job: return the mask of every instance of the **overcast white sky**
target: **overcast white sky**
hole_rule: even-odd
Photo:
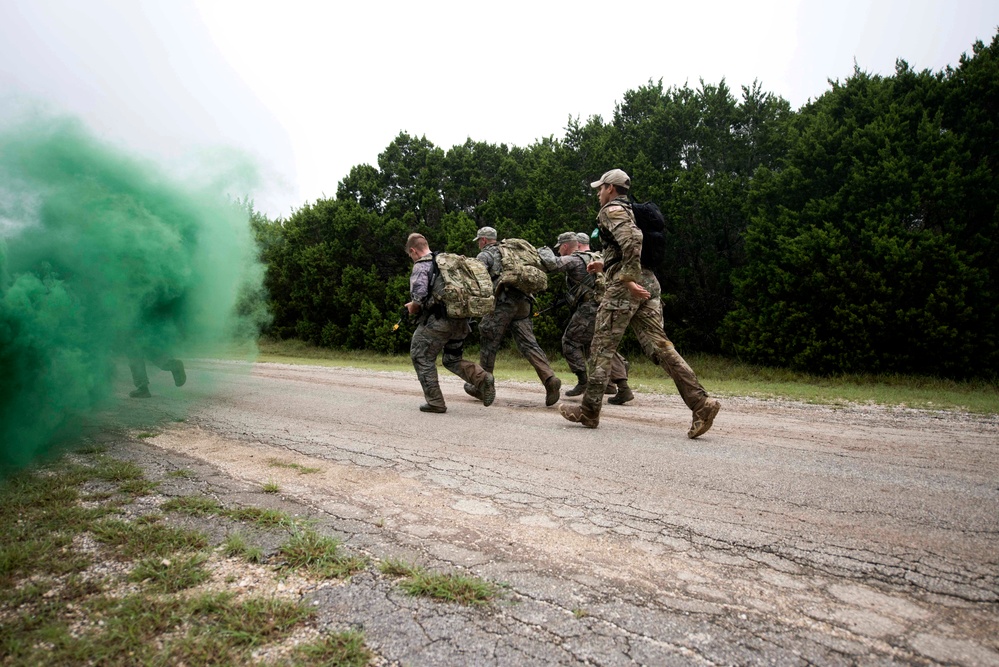
[[[791,0],[599,3],[508,0],[504,3],[271,0],[0,0],[0,105],[27,94],[84,119],[101,136],[174,165],[216,147],[235,147],[255,157],[263,167],[265,185],[249,195],[273,218],[336,191],[336,184],[356,165],[370,162],[403,130],[446,149],[467,139],[524,146],[544,136],[562,136],[569,117],[610,116],[626,90],[660,79],[668,86],[725,80],[736,91],[758,78],[765,90],[787,98],[795,108],[827,91],[829,79],[846,79],[856,64],[871,73],[892,74],[897,57],[920,69],[939,70],[969,51],[975,38],[989,43],[999,26],[999,3],[994,0]]]

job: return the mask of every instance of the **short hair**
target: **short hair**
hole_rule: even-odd
[[[407,252],[412,249],[425,250],[429,249],[429,245],[426,239],[422,234],[416,233],[411,233],[407,239],[404,249]]]
[[[628,195],[631,189],[622,185],[614,184],[607,184],[615,189],[616,194],[621,195]]]

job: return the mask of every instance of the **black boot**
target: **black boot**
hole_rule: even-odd
[[[572,397],[583,394],[586,388],[587,382],[587,375],[585,371],[581,372],[576,372],[577,380],[577,384],[572,388],[566,391],[564,395]]]
[[[634,399],[634,395],[627,383],[627,380],[616,380],[617,389],[617,393],[612,397],[608,399],[608,404],[621,405]]]

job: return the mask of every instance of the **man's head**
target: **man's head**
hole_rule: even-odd
[[[479,229],[473,241],[473,242],[477,242],[480,249],[484,248],[485,246],[496,242],[497,238],[497,232],[495,228],[486,226]]]
[[[560,234],[555,245],[555,249],[558,254],[562,256],[566,256],[577,250],[578,241],[574,232],[565,232]]]
[[[585,233],[577,233],[576,235],[578,244],[580,250],[588,250],[590,242],[590,236]]]
[[[598,195],[601,205],[603,205],[615,198],[622,195],[626,195],[630,192],[631,184],[631,180],[627,173],[620,169],[613,169],[604,173],[599,180],[591,183],[591,188],[598,189]]]
[[[408,256],[414,261],[425,255],[429,252],[429,246],[425,237],[418,233],[411,233],[408,237],[404,249]]]

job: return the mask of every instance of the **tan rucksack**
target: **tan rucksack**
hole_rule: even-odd
[[[448,253],[435,253],[434,258],[435,266],[432,279],[432,293],[434,300],[445,305],[447,316],[454,318],[481,317],[493,312],[495,303],[492,281],[484,264],[476,260],[461,255]]]
[[[547,289],[548,280],[535,247],[523,239],[510,238],[497,243],[500,252],[502,268],[497,283],[497,289],[504,285],[510,286],[528,295],[533,295]]]

